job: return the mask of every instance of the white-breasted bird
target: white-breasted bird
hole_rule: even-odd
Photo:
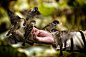
[[[57,49],[56,48],[59,44],[60,48],[60,54],[58,55],[62,55],[63,54],[62,51],[63,43],[69,39],[72,38],[72,35],[70,35],[70,31],[58,31],[58,30],[54,28],[54,29],[51,30],[52,35],[53,34],[55,42],[55,45],[51,45],[53,46],[56,51]]]

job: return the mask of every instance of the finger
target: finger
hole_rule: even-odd
[[[36,31],[37,33],[38,29],[34,27],[33,29],[35,33]]]
[[[54,43],[54,39],[49,37],[36,37],[35,39],[40,43]]]
[[[44,37],[50,34],[49,33],[49,32],[43,30],[39,30],[39,32],[38,36]]]
[[[38,35],[39,34],[39,30],[35,28],[33,28],[33,32],[36,34],[34,35]]]
[[[34,31],[35,35],[37,35],[39,34],[39,31],[35,32]]]

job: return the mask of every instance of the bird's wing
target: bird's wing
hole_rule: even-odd
[[[18,19],[22,19],[20,17],[14,14],[14,12],[13,12],[8,9],[7,11],[8,15],[10,18],[11,24],[13,24],[13,25],[19,21],[21,21]]]

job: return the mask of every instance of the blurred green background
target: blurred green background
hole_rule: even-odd
[[[40,29],[41,29],[46,25],[54,20],[59,20],[60,22],[60,24],[55,27],[59,30],[66,30],[77,31],[81,30],[85,31],[86,27],[86,0],[0,0],[0,57],[3,56],[20,57],[30,57],[28,56],[36,57],[40,56],[44,57],[46,56],[48,57],[52,56],[50,57],[55,57],[59,56],[59,51],[56,52],[50,45],[40,44],[36,44],[33,46],[28,45],[30,44],[26,44],[26,45],[24,48],[21,44],[21,43],[7,45],[6,40],[8,37],[7,38],[6,34],[10,28],[11,27],[11,23],[10,22],[9,17],[6,10],[9,8],[11,11],[15,11],[15,14],[19,15],[19,16],[24,18],[26,17],[19,13],[22,11],[27,10],[28,10],[36,6],[38,7],[38,9],[41,13],[41,15],[39,15],[32,19],[35,20],[36,20],[36,22],[35,26],[39,28]],[[73,57],[71,56],[78,57],[86,57],[86,55],[84,53],[74,52],[69,53],[69,52],[64,51],[63,57]]]

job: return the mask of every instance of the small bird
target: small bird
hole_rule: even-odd
[[[36,15],[40,15],[40,13],[38,9],[38,7],[33,7],[35,8],[31,8],[28,12],[27,10],[19,12],[23,15],[26,16],[26,20],[28,21],[29,19],[34,17]]]
[[[28,20],[32,18],[37,15],[40,15],[40,13],[38,9],[38,7],[33,7],[35,8],[31,8],[28,12],[27,10],[19,12],[23,15],[26,16],[26,19],[24,24],[23,25],[25,26]]]
[[[23,42],[24,38],[25,40],[24,34],[17,30],[16,29],[15,36],[17,41],[19,42]],[[27,38],[26,43],[31,44],[29,43],[34,43],[28,39]]]
[[[13,25],[13,26],[7,34],[7,36],[11,35],[9,34],[12,33],[18,29],[24,27],[23,25],[25,21],[25,19],[21,18],[20,21]]]
[[[24,38],[25,40],[24,34],[17,30],[16,31],[12,33],[13,34],[8,37],[9,42],[8,43],[10,42],[10,44],[16,43],[15,44],[18,42],[23,42]],[[34,43],[32,41],[28,40],[26,40],[26,43]],[[11,38],[13,41],[10,41]]]
[[[63,54],[62,51],[62,45],[63,47],[62,39],[60,33],[57,29],[53,29],[51,30],[55,40],[56,44],[55,50],[58,50],[56,48],[59,44],[60,48],[60,54],[58,55],[62,55]],[[53,47],[54,47],[54,46],[53,45]]]
[[[16,39],[13,40],[20,42],[23,41],[24,37],[24,34],[17,30],[11,34],[14,35]]]
[[[36,21],[35,20],[31,20],[30,22],[27,21],[25,28],[25,32],[24,36],[25,38],[22,45],[25,46],[26,39],[30,37],[30,36],[33,32],[34,23],[35,25]],[[32,45],[35,44],[33,43],[35,42],[31,43],[28,44]]]
[[[50,23],[43,28],[45,30],[49,31],[50,32],[54,27],[55,29],[56,25],[60,23],[58,20],[55,20],[51,23]]]
[[[56,43],[55,50],[58,50],[56,48],[59,44],[60,48],[60,55],[59,53],[60,56],[63,55],[62,51],[63,43],[65,42],[72,37],[73,36],[71,36],[69,31],[58,31],[58,30],[54,28],[54,29],[51,30],[52,33],[54,37]],[[53,45],[53,47],[54,47],[54,46]]]
[[[16,32],[13,32],[12,35],[9,36],[10,39],[14,39],[16,45],[17,42],[16,37]]]
[[[10,18],[11,24],[12,24],[12,28],[10,30],[7,34],[7,36],[11,35],[9,34],[12,33],[21,27],[23,27],[25,22],[27,21],[23,18],[20,18],[20,17],[14,14],[14,12],[13,12],[8,9],[7,11]]]

